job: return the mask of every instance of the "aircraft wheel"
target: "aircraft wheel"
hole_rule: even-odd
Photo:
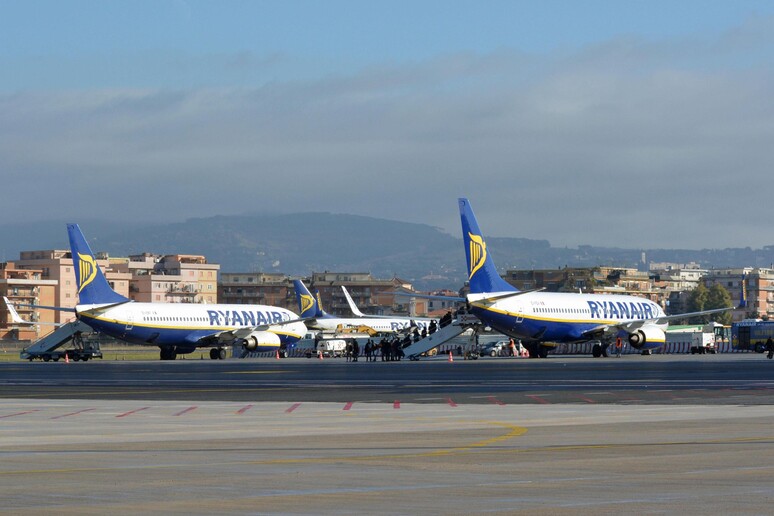
[[[210,355],[210,359],[215,360],[219,359],[219,352],[218,348],[212,348],[209,353]]]
[[[43,361],[45,362],[49,362],[51,359],[52,358],[48,355],[44,355],[43,357]]]
[[[602,352],[601,345],[597,344],[594,344],[592,348],[592,356],[595,358],[599,358],[602,354]]]
[[[225,348],[219,348],[218,353],[218,359],[223,360],[227,358],[227,352]]]

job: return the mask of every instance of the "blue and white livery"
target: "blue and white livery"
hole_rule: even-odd
[[[68,231],[78,289],[79,303],[74,310],[78,318],[96,330],[119,339],[138,344],[159,347],[161,360],[174,360],[177,354],[189,353],[200,347],[210,347],[210,357],[214,359],[226,358],[226,346],[241,345],[244,351],[274,351],[303,337],[306,331],[303,321],[293,312],[283,308],[263,305],[248,305],[161,303],[142,303],[132,301],[114,291],[106,280],[77,224],[69,224]]]
[[[549,342],[560,343],[598,340],[602,343],[594,348],[594,356],[605,354],[607,346],[618,337],[627,339],[632,347],[639,350],[653,350],[665,344],[665,331],[669,320],[719,312],[725,309],[667,316],[657,303],[638,296],[571,293],[555,293],[535,291],[520,291],[501,278],[488,252],[486,244],[468,200],[461,197],[459,206],[470,290],[466,298],[471,312],[487,325],[505,334],[522,340],[531,357],[544,357],[548,350],[541,343]]]
[[[424,329],[429,329],[432,318],[418,318],[391,316],[377,316],[362,314],[354,303],[346,289],[342,286],[343,291],[353,312],[356,317],[339,317],[329,314],[323,310],[318,296],[313,296],[301,280],[294,280],[294,287],[301,317],[305,319],[308,327],[315,330],[332,331],[338,331],[346,329],[356,329],[366,327],[370,329],[375,333],[404,333],[417,328],[420,332]]]

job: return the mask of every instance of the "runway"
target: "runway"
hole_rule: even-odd
[[[389,364],[298,359],[64,364],[0,364],[0,513],[15,514],[213,514],[526,514],[715,513],[768,514],[773,499],[771,452],[774,441],[774,364],[758,355],[686,357],[635,357],[601,360],[572,357],[532,361],[507,359]]]
[[[32,363],[0,363],[0,397],[26,397],[54,399],[133,399],[226,401],[350,402],[391,403],[395,400],[414,403],[443,403],[450,398],[460,404],[488,404],[494,401],[509,404],[592,403],[641,404],[774,404],[774,361],[766,360],[762,354],[740,355],[658,355],[647,357],[631,355],[618,358],[557,357],[541,360],[501,358],[449,362],[444,358],[415,362],[366,362],[348,363],[341,359],[315,359],[189,360],[144,362]]]

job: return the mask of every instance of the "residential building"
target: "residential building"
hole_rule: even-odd
[[[328,271],[313,273],[307,284],[311,292],[319,291],[321,300],[325,310],[330,313],[343,316],[352,314],[341,287],[346,287],[356,305],[364,314],[375,315],[425,316],[428,311],[426,299],[412,298],[395,295],[396,289],[412,291],[412,284],[399,278],[385,279],[374,279],[370,273],[363,273],[333,272]]]
[[[205,257],[200,255],[159,255],[148,253],[137,254],[126,258],[113,260],[112,267],[118,272],[128,275],[130,279],[128,298],[140,302],[187,303],[218,303],[217,280],[220,265],[208,263]]]
[[[22,269],[41,270],[41,279],[51,280],[56,283],[53,301],[50,305],[66,308],[74,308],[78,301],[77,283],[74,272],[71,252],[67,250],[42,250],[40,251],[21,251],[19,260],[14,261],[16,267]],[[129,276],[109,269],[110,265],[110,259],[104,252],[96,255],[97,263],[101,268],[112,288],[122,295],[127,296],[129,291]],[[53,318],[56,323],[64,323],[72,318],[72,313],[56,311]]]
[[[0,263],[0,297],[5,297],[15,305],[42,305],[49,306],[54,305],[55,301],[56,282],[52,280],[42,279],[42,269],[19,269],[14,262]],[[0,302],[0,339],[33,341],[49,333],[55,329],[55,311],[27,306],[14,306],[21,318],[32,323],[43,323],[26,325],[13,323],[8,310],[4,303]]]
[[[737,321],[749,318],[774,319],[774,268],[760,268],[746,267],[742,268],[711,269],[703,279],[705,286],[709,288],[716,284],[722,285],[729,293],[734,304],[737,308],[732,313],[733,320]]]
[[[232,304],[260,304],[285,308],[297,312],[297,305],[291,282],[285,274],[279,273],[271,273],[256,272],[252,273],[221,273],[218,285],[218,299],[223,303]]]

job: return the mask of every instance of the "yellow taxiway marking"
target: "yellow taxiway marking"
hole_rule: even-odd
[[[484,448],[490,445],[523,435],[527,432],[527,428],[499,422],[485,422],[488,424],[505,428],[510,431],[502,435],[476,442],[463,446],[429,452],[393,454],[392,455],[346,456],[311,458],[277,459],[218,462],[209,464],[218,466],[251,465],[296,464],[315,464],[333,462],[339,463],[344,462],[375,461],[389,459],[415,458],[441,456],[462,453]],[[89,472],[112,471],[123,468],[96,467],[98,468],[59,468],[30,470],[0,471],[0,476],[38,474],[84,473]],[[162,469],[191,468],[192,464],[159,464],[155,465],[133,467],[130,469]]]
[[[572,445],[540,446],[514,449],[489,448],[489,446],[523,435],[527,432],[527,428],[507,423],[488,421],[487,424],[501,427],[507,429],[506,433],[495,437],[448,449],[425,452],[359,456],[343,456],[231,461],[208,463],[209,466],[264,465],[299,464],[316,464],[373,461],[438,457],[467,453],[510,453],[557,452],[576,450],[631,448],[632,443]],[[179,464],[161,464],[114,468],[108,467],[82,468],[62,468],[0,471],[0,476],[40,474],[61,474],[112,471],[128,469],[143,470],[175,469],[196,467],[200,464]],[[763,436],[759,437],[747,437],[728,439],[712,439],[688,441],[671,441],[656,443],[647,443],[646,446],[653,447],[706,444],[716,444],[763,443],[768,444],[774,441],[774,436]]]

